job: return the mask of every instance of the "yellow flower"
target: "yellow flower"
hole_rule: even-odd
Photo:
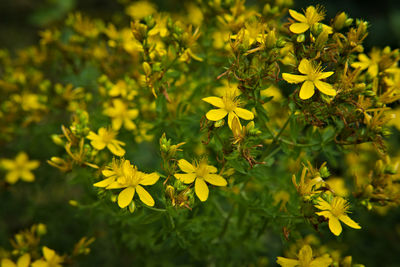
[[[31,182],[35,179],[34,175],[31,170],[38,168],[40,164],[40,162],[36,160],[29,161],[28,155],[24,152],[21,152],[16,156],[15,160],[5,159],[0,160],[0,166],[1,166],[8,171],[7,175],[6,175],[5,179],[8,183],[13,184],[17,182],[19,178],[27,182]]]
[[[116,132],[111,129],[107,130],[106,128],[102,127],[98,130],[98,134],[97,134],[92,131],[90,131],[88,137],[87,135],[87,139],[91,140],[91,145],[97,150],[103,150],[106,146],[110,152],[117,156],[122,156],[125,154],[125,150],[120,147],[125,145],[125,143],[121,141],[115,139],[117,132]]]
[[[291,32],[298,34],[304,33],[305,32],[314,25],[324,19],[324,14],[322,10],[318,8],[317,9],[313,6],[309,6],[304,13],[304,15],[297,12],[289,8],[289,12],[292,17],[299,22],[298,22],[291,24],[289,28]]]
[[[62,267],[61,263],[63,263],[63,257],[60,256],[55,253],[55,251],[45,246],[44,245],[42,250],[44,258],[45,259],[36,260],[36,261],[32,263],[32,267]]]
[[[297,266],[302,267],[328,267],[332,262],[332,260],[328,254],[326,254],[320,257],[314,258],[313,259],[312,251],[311,247],[308,245],[304,245],[299,252],[298,257],[298,259],[290,259],[282,257],[277,257],[277,262],[280,266],[287,267],[293,267]]]
[[[302,59],[299,65],[298,69],[300,73],[305,75],[297,75],[286,73],[282,74],[283,79],[290,83],[300,83],[304,82],[300,90],[300,94],[299,95],[301,99],[305,100],[311,98],[314,94],[314,86],[318,87],[318,90],[327,95],[334,96],[336,95],[336,92],[331,84],[321,81],[321,80],[329,77],[335,72],[329,71],[331,72],[323,72],[319,65],[315,67],[310,61],[306,59]]]
[[[136,126],[132,120],[138,117],[138,110],[136,109],[128,109],[128,105],[125,103],[120,99],[114,99],[113,102],[113,106],[106,108],[104,112],[108,116],[112,118],[112,126],[113,130],[119,130],[124,123],[124,125],[125,129],[130,130],[132,130],[136,129]]]
[[[214,121],[218,121],[222,119],[228,115],[228,125],[232,130],[232,122],[235,117],[239,117],[246,120],[251,120],[255,117],[252,112],[245,109],[239,107],[241,102],[237,99],[236,94],[233,90],[226,90],[224,96],[220,97],[208,97],[201,99],[204,101],[213,105],[214,106],[218,107],[218,109],[213,109],[207,112],[206,116],[208,120]]]
[[[358,57],[359,62],[355,62],[350,65],[354,68],[359,68],[363,70],[367,69],[367,73],[372,77],[376,77],[378,75],[379,69],[379,62],[381,59],[381,52],[379,49],[373,48],[371,52],[370,53],[370,59],[367,55],[363,54],[359,54]]]
[[[190,184],[195,182],[195,192],[198,197],[201,201],[206,201],[209,194],[209,190],[206,182],[216,186],[226,186],[227,182],[221,175],[215,174],[218,170],[214,166],[208,165],[206,160],[202,160],[197,164],[191,164],[184,159],[182,159],[177,162],[179,167],[184,173],[176,173],[174,176],[181,181],[186,184]]]
[[[118,196],[118,203],[119,207],[124,208],[128,206],[132,202],[135,192],[137,192],[141,201],[145,204],[149,206],[154,206],[155,202],[151,195],[141,186],[144,185],[154,185],[158,180],[160,176],[156,173],[147,174],[137,170],[137,167],[131,164],[129,160],[123,160],[119,166],[117,165],[112,166],[112,170],[104,170],[103,175],[107,177],[106,179],[93,185],[99,187],[104,187],[107,189],[117,189],[126,188],[120,192]]]
[[[31,258],[29,254],[27,253],[18,258],[16,265],[12,260],[6,258],[1,260],[1,267],[28,267],[30,264]]]
[[[153,14],[156,12],[156,8],[155,7],[152,3],[145,1],[140,1],[133,3],[126,8],[126,14],[133,18],[137,20],[139,20],[143,18]]]
[[[342,232],[342,227],[340,221],[351,227],[355,229],[361,229],[361,227],[349,217],[345,214],[348,212],[349,205],[347,201],[341,197],[335,196],[331,203],[329,203],[321,198],[318,199],[318,205],[314,206],[323,211],[315,213],[324,217],[329,220],[329,227],[331,232],[337,236]]]

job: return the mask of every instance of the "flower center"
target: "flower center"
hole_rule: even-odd
[[[232,111],[237,107],[237,105],[236,101],[232,98],[228,96],[223,96],[225,97],[222,97],[224,104],[224,108],[227,112],[231,112]]]
[[[339,198],[335,197],[332,202],[331,204],[332,210],[331,208],[331,212],[335,217],[339,217],[341,215],[345,214],[348,208],[348,206],[346,202],[346,200]]]

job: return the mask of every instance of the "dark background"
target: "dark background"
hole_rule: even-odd
[[[123,7],[120,3],[127,0],[84,0],[82,1],[74,0],[0,0],[0,48],[6,48],[11,49],[22,48],[28,45],[37,43],[38,37],[37,32],[44,28],[62,23],[66,16],[71,11],[78,10],[93,17],[110,18],[119,12],[124,12]],[[322,0],[318,1],[300,0],[295,0],[295,9],[305,8],[309,5],[314,5],[319,4],[325,7],[327,11],[327,18],[332,18],[339,12],[344,11],[353,18],[360,18],[371,22],[370,33],[366,40],[365,43],[367,49],[373,46],[377,46],[382,47],[388,45],[394,48],[400,47],[400,1],[392,0],[369,1],[355,0]],[[169,0],[167,1],[157,1],[160,10],[177,11],[176,6],[182,6],[182,0]],[[258,2],[254,0],[246,2]]]

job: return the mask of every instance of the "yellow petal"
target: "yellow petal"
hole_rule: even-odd
[[[342,231],[342,227],[337,217],[331,216],[330,215],[329,222],[329,228],[332,233],[337,236],[339,236]]]
[[[349,217],[346,215],[341,215],[339,218],[341,221],[350,227],[356,229],[361,229],[360,225],[354,221]]]
[[[298,257],[300,262],[310,262],[312,258],[312,250],[310,246],[308,245],[304,245],[299,252],[299,256]]]
[[[32,267],[47,267],[49,266],[47,262],[43,260],[36,260],[36,261],[32,263]]]
[[[158,180],[160,176],[155,172],[154,172],[150,174],[146,174],[142,179],[140,182],[141,185],[151,185],[155,184]]]
[[[138,185],[136,188],[138,194],[141,201],[145,204],[152,207],[155,203],[153,198],[152,197],[142,186]]]
[[[321,210],[329,210],[331,209],[331,205],[328,202],[321,198],[318,198],[318,205],[316,205],[317,208]]]
[[[374,64],[370,65],[367,72],[368,72],[368,75],[369,73],[371,77],[376,77],[378,73],[378,64]]]
[[[25,254],[18,259],[17,264],[18,267],[28,267],[30,263],[31,259],[30,254],[27,253]]]
[[[310,264],[309,266],[312,267],[329,267],[332,262],[332,260],[329,255],[323,255],[325,256],[318,257],[313,260]]]
[[[242,135],[242,127],[238,118],[236,117],[235,116],[232,122],[232,131],[234,136],[237,137]]]
[[[112,121],[112,126],[113,130],[119,130],[121,128],[123,121],[121,118],[113,118]]]
[[[313,67],[310,62],[310,61],[304,58],[303,58],[300,63],[298,67],[299,72],[303,74],[309,74],[314,72]]]
[[[195,192],[199,199],[203,202],[207,200],[209,192],[209,190],[205,182],[202,178],[197,178],[195,182]]]
[[[254,114],[252,112],[242,108],[235,108],[234,111],[238,117],[239,117],[246,120],[250,120],[254,119]]]
[[[195,172],[195,169],[192,164],[191,164],[187,161],[184,159],[182,159],[178,161],[178,165],[180,169],[184,172],[188,173],[192,173]]]
[[[291,24],[289,28],[291,32],[298,34],[299,34],[303,33],[309,29],[309,25],[306,23],[295,23]]]
[[[236,114],[232,111],[230,113],[229,111],[228,118],[228,125],[231,130],[232,128],[232,123],[235,117],[239,120],[239,119]]]
[[[17,182],[19,178],[20,175],[18,171],[12,171],[7,173],[5,179],[8,183],[13,184]]]
[[[309,81],[305,81],[302,86],[300,90],[300,94],[299,95],[301,99],[305,100],[311,98],[314,94],[314,86],[313,82]]]
[[[217,121],[222,119],[229,113],[224,109],[213,109],[209,111],[208,111],[206,115],[207,119],[213,121]]]
[[[34,161],[30,161],[25,164],[25,166],[26,168],[31,170],[34,169],[38,168],[40,164],[40,162],[36,160],[32,160]]]
[[[21,163],[26,163],[24,162],[28,161],[28,157],[26,153],[25,152],[21,152],[16,156],[15,161]]]
[[[301,22],[305,22],[307,21],[306,17],[302,14],[301,14],[294,10],[290,9],[289,8],[289,12],[292,17],[296,20]]]
[[[219,108],[224,108],[225,106],[222,99],[218,97],[205,97],[207,98],[203,98],[202,100],[215,106]]]
[[[45,261],[50,261],[55,255],[56,254],[55,251],[45,246],[43,246],[42,250],[44,257],[47,260]]]
[[[32,172],[28,171],[24,171],[22,172],[21,173],[21,179],[27,182],[32,182],[36,179],[35,178]]]
[[[178,173],[174,174],[175,177],[181,181],[186,184],[192,183],[195,179],[196,178],[196,174],[194,173],[187,173],[183,174]]]
[[[281,265],[283,267],[292,267],[299,266],[299,262],[300,263],[298,260],[285,258],[283,257],[277,257],[277,264]]]
[[[318,76],[317,78],[318,80],[327,78],[334,74],[334,72],[330,71],[328,72],[321,72]]]
[[[127,188],[120,192],[118,196],[118,203],[119,207],[124,208],[128,206],[132,200],[134,196],[135,192],[135,188],[133,187],[127,187]]]
[[[92,147],[96,149],[97,150],[103,150],[105,148],[106,144],[100,139],[95,139],[91,141],[91,143]]]
[[[17,267],[17,266],[14,262],[9,259],[2,259],[1,263],[1,267]]]
[[[121,157],[125,154],[125,150],[119,146],[119,145],[114,142],[107,144],[107,148],[111,151],[110,152],[113,154],[117,156]]]
[[[114,177],[110,177],[110,178],[105,179],[94,184],[93,185],[93,186],[98,187],[106,187],[108,186],[115,181],[115,178]]]
[[[3,159],[0,161],[0,165],[4,168],[8,170],[14,169],[15,168],[15,164],[13,160],[7,159]]]
[[[307,76],[303,75],[296,75],[287,73],[283,73],[282,76],[283,79],[289,83],[293,83],[295,84],[303,82],[307,79]]]
[[[328,83],[320,81],[321,80],[315,80],[314,83],[318,90],[325,94],[330,96],[334,96],[336,95],[336,91],[334,90],[332,85]]]
[[[124,121],[124,125],[125,129],[130,130],[134,130],[136,129],[136,125],[131,119],[127,118],[125,118]]]
[[[225,186],[227,185],[227,181],[221,176],[216,174],[209,174],[205,176],[204,179],[209,183],[216,186]]]
[[[217,168],[211,165],[207,165],[207,169],[209,173],[216,173],[218,171]]]
[[[352,67],[356,69],[359,68],[362,70],[363,70],[369,67],[369,63],[363,62],[355,62],[351,64]]]
[[[106,169],[102,171],[102,174],[107,177],[113,176],[117,174],[115,172],[111,170]]]

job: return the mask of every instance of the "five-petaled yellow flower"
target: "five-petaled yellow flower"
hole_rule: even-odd
[[[228,124],[231,129],[232,127],[232,122],[235,117],[239,117],[245,120],[251,120],[254,118],[254,114],[250,111],[239,107],[240,106],[240,102],[236,95],[235,90],[227,90],[224,96],[220,97],[208,97],[201,99],[204,101],[213,105],[214,106],[218,107],[218,109],[213,109],[207,112],[206,116],[208,120],[214,121],[218,121],[222,119],[228,115]]]
[[[349,206],[349,203],[345,199],[341,198],[343,197],[335,196],[331,203],[329,203],[321,198],[318,199],[318,204],[314,206],[323,211],[316,213],[319,215],[324,217],[329,220],[329,228],[331,232],[337,236],[342,232],[342,227],[340,221],[351,227],[355,229],[360,229],[362,228],[347,215]]]
[[[31,171],[39,167],[40,162],[36,160],[29,161],[28,155],[24,152],[20,152],[16,157],[15,160],[5,159],[0,159],[0,167],[2,167],[8,171],[6,175],[5,179],[8,183],[13,184],[17,182],[20,178],[27,182],[31,182],[35,179],[34,175]]]
[[[327,72],[322,72],[322,69],[320,65],[314,66],[310,61],[306,59],[302,59],[299,65],[298,69],[300,73],[305,75],[297,75],[286,73],[282,74],[283,79],[290,83],[295,83],[295,84],[303,82],[299,95],[301,99],[305,100],[311,98],[314,94],[315,90],[313,89],[316,87],[323,93],[330,96],[335,96],[336,92],[332,85],[328,83],[321,81],[321,80],[329,77],[335,73],[331,71]]]
[[[292,17],[299,22],[298,22],[291,24],[289,28],[291,32],[298,34],[304,33],[305,32],[315,24],[318,23],[324,19],[324,13],[321,9],[317,9],[313,6],[309,6],[304,13],[304,15],[297,12],[295,10],[289,9],[289,12]]]
[[[120,164],[113,162],[113,165],[108,170],[103,170],[102,174],[107,177],[104,180],[94,184],[94,186],[98,187],[102,187],[108,189],[117,189],[126,188],[120,192],[118,196],[118,203],[119,207],[124,208],[128,206],[132,201],[136,191],[139,196],[140,200],[145,204],[149,206],[154,206],[155,203],[153,197],[141,186],[151,185],[155,184],[159,180],[159,175],[156,173],[147,174],[140,171],[138,171],[137,167],[131,164],[129,160],[122,160]]]
[[[1,262],[1,267],[29,267],[29,266],[31,262],[31,257],[29,253],[25,253],[25,254],[19,257],[16,263],[15,263],[11,260],[7,258],[3,258]]]
[[[308,245],[304,245],[299,252],[298,257],[298,259],[290,259],[282,257],[277,257],[277,262],[280,266],[285,267],[293,267],[297,266],[302,267],[328,267],[332,262],[332,260],[328,254],[326,254],[320,257],[314,258],[313,259],[312,251],[311,247]]]
[[[110,152],[117,156],[122,156],[125,154],[125,150],[120,147],[125,145],[125,143],[121,141],[115,139],[117,132],[116,132],[111,129],[107,129],[103,127],[102,127],[98,130],[98,134],[95,133],[91,131],[87,137],[87,139],[91,140],[91,145],[97,150],[103,150],[106,146]]]
[[[216,186],[227,186],[227,181],[221,176],[215,173],[218,171],[216,167],[207,164],[207,160],[202,160],[197,164],[191,164],[184,159],[182,159],[177,162],[179,167],[184,173],[176,173],[174,176],[181,181],[186,184],[190,184],[195,182],[195,192],[199,199],[203,202],[207,200],[209,194],[209,190],[206,182]]]
[[[120,99],[113,99],[112,104],[113,102],[113,105],[105,109],[104,113],[112,119],[112,126],[113,130],[119,130],[123,124],[126,130],[133,130],[137,128],[135,124],[132,120],[137,118],[138,114],[139,113],[137,109],[129,109],[128,105]]]

